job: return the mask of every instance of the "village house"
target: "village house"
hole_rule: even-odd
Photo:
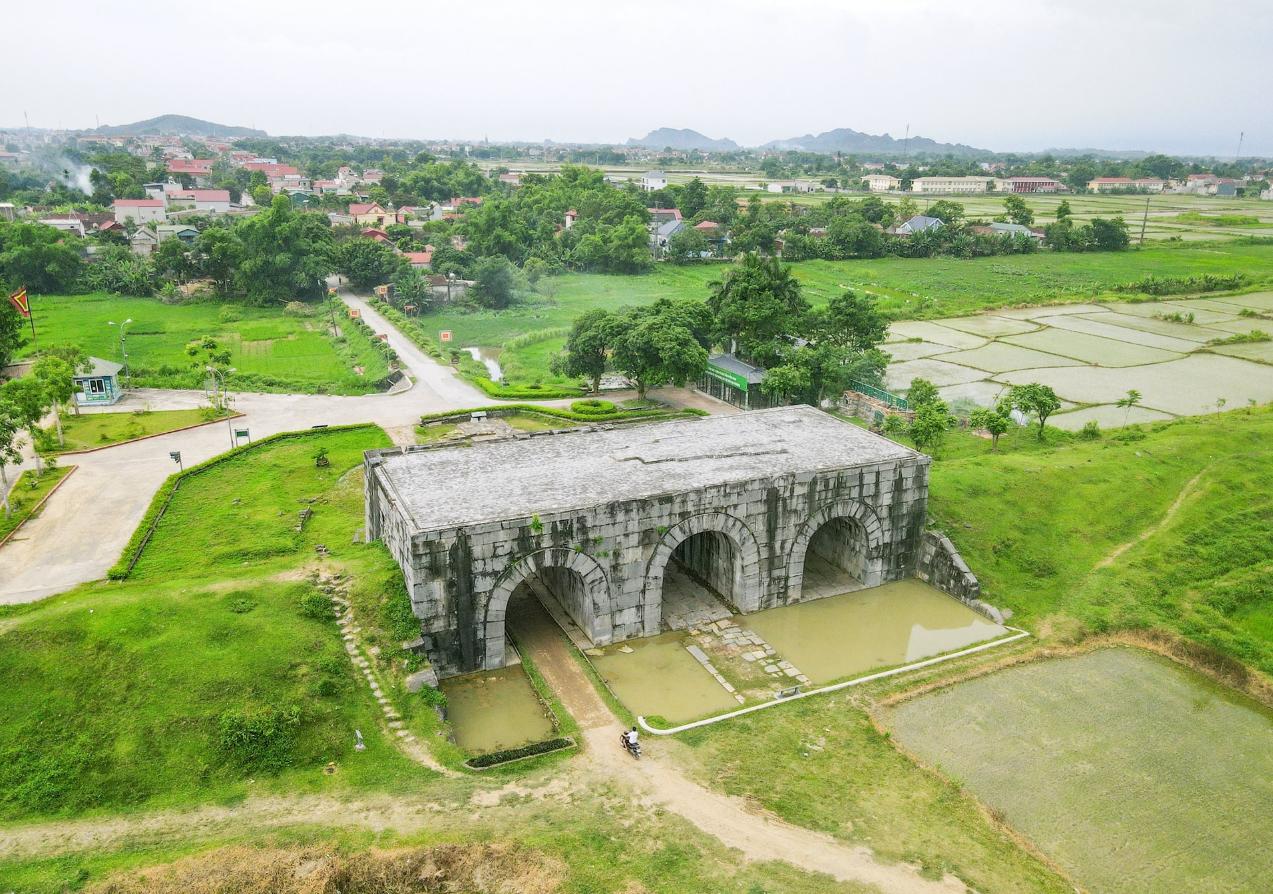
[[[354,203],[349,206],[348,213],[353,222],[365,226],[379,227],[393,221],[393,215],[376,202],[369,203]]]
[[[166,221],[165,202],[159,199],[116,199],[112,205],[115,220],[123,225],[130,221],[136,224],[143,224],[149,222],[162,222]]]
[[[979,176],[927,176],[913,179],[911,188],[913,192],[927,194],[972,194],[985,193],[989,191],[990,179]]]
[[[197,185],[204,186],[211,176],[214,160],[210,159],[180,158],[171,158],[167,164],[167,172],[172,175],[186,175],[191,177]]]
[[[86,236],[86,230],[83,222],[75,218],[44,218],[37,221],[41,224],[47,226],[82,237]]]
[[[880,173],[875,173],[864,176],[860,179],[866,184],[869,190],[873,192],[886,192],[900,189],[901,181],[899,178],[889,175]]]
[[[940,219],[921,215],[916,215],[901,223],[885,231],[891,234],[903,237],[941,228],[944,224]]]
[[[121,364],[95,357],[89,356],[90,368],[73,376],[73,382],[77,390],[74,395],[76,404],[82,406],[108,405],[116,403],[123,395],[123,390],[119,384],[118,377],[123,368]]]
[[[426,251],[418,252],[403,252],[402,255],[409,263],[413,269],[424,270],[429,268],[431,264],[433,256],[433,251],[430,246]]]
[[[361,176],[361,182],[368,184],[379,184],[384,176],[383,171],[376,169],[366,169]]]
[[[498,179],[500,183],[515,188],[521,186],[521,173],[507,172],[499,175]]]
[[[669,184],[665,173],[661,171],[648,171],[641,176],[641,188],[646,191],[655,191],[663,189]]]
[[[820,184],[810,180],[802,180],[793,179],[789,180],[769,181],[766,186],[767,193],[807,193],[821,189]]]
[[[993,222],[987,225],[973,225],[969,228],[972,233],[979,235],[1002,236],[1023,236],[1040,241],[1044,238],[1045,234],[1043,230],[1026,226],[1021,224],[1004,222]]]
[[[1019,194],[1042,193],[1056,193],[1065,189],[1062,183],[1052,178],[1037,176],[1006,177],[996,181],[996,190]]]
[[[360,235],[365,238],[369,238],[375,241],[383,243],[392,244],[392,241],[386,232],[380,229],[368,227],[362,230]]]
[[[159,245],[171,238],[175,238],[188,246],[193,246],[199,235],[199,231],[195,227],[177,223],[172,224],[160,224],[156,226],[155,233]]]
[[[578,211],[575,209],[569,209],[564,213],[563,224],[563,228],[569,230],[577,220],[578,216]]]
[[[228,213],[231,206],[230,194],[228,190],[212,189],[196,189],[192,190],[172,190],[165,193],[168,210],[185,209],[192,209],[200,212],[211,213]]]
[[[159,239],[156,232],[145,227],[140,227],[129,239],[129,244],[132,252],[143,257],[153,254],[159,245]]]
[[[660,225],[669,221],[678,221],[682,220],[682,215],[679,209],[650,208],[646,209],[650,217],[651,224]]]

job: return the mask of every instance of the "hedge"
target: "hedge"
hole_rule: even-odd
[[[106,572],[109,580],[123,580],[128,578],[154,533],[180,483],[186,478],[201,473],[243,453],[285,440],[317,436],[335,431],[374,430],[376,425],[362,423],[296,431],[276,433],[214,457],[168,477],[157,492],[141,521],[130,538],[117,562]]]
[[[510,762],[569,748],[575,745],[574,741],[567,737],[562,737],[531,744],[517,748],[498,751],[478,756],[467,761],[466,765],[473,769],[483,769]]]
[[[366,300],[370,306],[391,322],[405,335],[427,354],[435,359],[443,360],[443,354],[435,341],[427,335],[423,327],[415,320],[408,317],[390,305],[376,298],[370,298]]]
[[[661,409],[617,410],[606,415],[592,414],[584,414],[558,408],[519,403],[512,403],[492,406],[450,410],[423,415],[420,420],[422,424],[471,414],[475,412],[512,411],[536,414],[577,422],[600,422],[663,418],[678,416],[704,416],[709,415],[706,411],[690,408],[681,410]]]

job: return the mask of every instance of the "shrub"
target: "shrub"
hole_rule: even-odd
[[[1079,433],[1079,437],[1084,440],[1098,440],[1101,436],[1101,432],[1099,424],[1096,420],[1089,420],[1083,427]]]
[[[334,609],[325,595],[317,591],[308,591],[299,600],[300,611],[303,616],[317,620],[326,620],[332,618]]]
[[[241,311],[235,307],[227,305],[222,307],[218,315],[219,321],[223,323],[231,323],[240,321],[242,317]]]
[[[616,405],[610,401],[599,399],[589,399],[571,402],[570,410],[581,415],[603,415],[614,413],[617,409]]]
[[[298,706],[292,705],[284,708],[268,707],[224,712],[219,718],[217,746],[222,753],[245,769],[261,771],[276,772],[288,764],[296,733],[301,721],[301,712]]]
[[[447,698],[444,692],[430,685],[426,685],[420,690],[420,695],[425,704],[431,707],[440,708],[445,708],[447,702]]]
[[[574,742],[568,738],[556,738],[518,748],[499,751],[486,754],[470,759],[467,763],[469,767],[476,769],[486,768],[519,759],[551,752],[574,746]]]
[[[237,599],[231,603],[229,607],[232,612],[238,614],[243,614],[251,611],[257,605],[252,599]]]
[[[314,688],[315,695],[322,697],[328,697],[336,695],[339,690],[338,684],[332,678],[323,678],[317,682]]]

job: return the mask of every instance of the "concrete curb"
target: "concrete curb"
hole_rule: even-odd
[[[699,728],[805,698],[829,693],[875,681],[980,652],[1031,636],[1028,632],[1012,627],[1007,627],[1017,633],[949,654],[943,655],[816,689],[797,693],[785,698],[778,697],[773,700],[667,729],[650,726],[642,715],[637,717],[638,723],[649,733],[661,736],[673,735],[687,730]]]
[[[109,444],[79,450],[67,451],[55,454],[59,456],[76,456],[93,453],[108,449],[168,435],[244,417],[244,413],[236,412],[236,413],[217,419],[185,426],[167,431],[159,432]]]
[[[39,513],[47,502],[74,472],[79,466],[72,465],[68,467],[68,471],[26,516],[20,523],[0,540],[0,548],[8,543],[25,525],[29,520]]]

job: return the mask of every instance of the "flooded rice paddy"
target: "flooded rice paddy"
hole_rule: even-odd
[[[1273,400],[1273,341],[1220,346],[1212,341],[1257,330],[1273,334],[1273,292],[1133,303],[1087,304],[1011,309],[937,321],[907,321],[893,324],[885,348],[894,358],[886,373],[886,387],[903,394],[913,378],[926,378],[938,386],[946,400],[990,405],[1011,385],[1037,381],[1054,387],[1064,405],[1048,423],[1074,431],[1093,419],[1104,427],[1205,413]],[[1116,414],[1114,404],[1132,388],[1142,393],[1141,405],[1129,416]]]
[[[452,726],[457,744],[472,755],[508,749],[552,738],[554,734],[553,725],[520,665],[513,665],[499,670],[481,672],[443,680],[440,685],[447,698],[447,717]]]
[[[1000,671],[904,702],[888,718],[894,734],[913,753],[957,779],[1074,876],[1087,890],[1119,893],[1154,891],[1267,892],[1273,875],[1273,848],[1261,845],[1273,840],[1273,712],[1168,661],[1136,649],[1111,648],[1071,658],[1045,660]]]
[[[1006,630],[951,597],[919,581],[908,579],[877,587],[764,611],[739,619],[744,626],[755,631],[816,684],[858,675],[874,669],[908,663],[1004,635]]]

